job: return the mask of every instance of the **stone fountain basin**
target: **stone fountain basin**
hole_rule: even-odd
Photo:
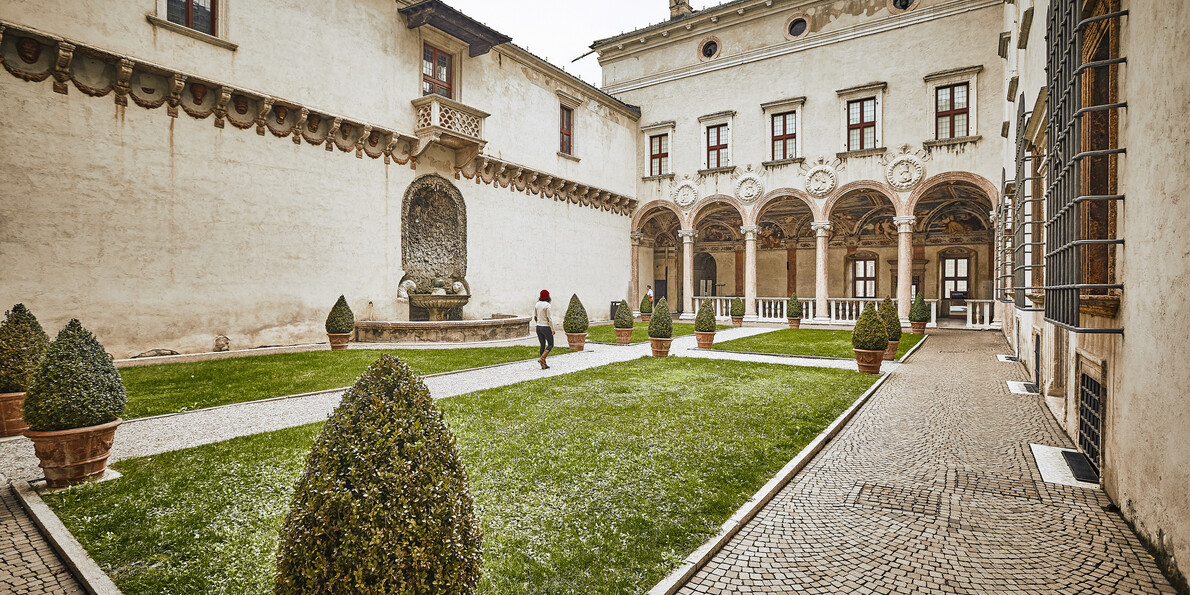
[[[531,316],[477,320],[447,321],[357,321],[355,326],[356,332],[356,341],[364,343],[430,342],[448,342],[453,343],[500,340],[529,337]]]
[[[469,301],[470,295],[430,294],[411,294],[409,297],[411,305],[428,309],[448,310],[460,307],[466,304]]]

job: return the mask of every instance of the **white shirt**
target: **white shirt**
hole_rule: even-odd
[[[551,306],[550,302],[544,301],[538,301],[535,305],[535,318],[537,326],[544,326],[553,327],[552,321],[550,315]]]

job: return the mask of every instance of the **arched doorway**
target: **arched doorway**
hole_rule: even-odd
[[[715,296],[720,295],[721,289],[717,282],[717,267],[715,259],[708,252],[700,252],[695,255],[694,264],[695,294],[699,296]]]

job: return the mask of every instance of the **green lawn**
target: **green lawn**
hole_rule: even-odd
[[[775,331],[714,344],[715,349],[764,353],[845,358],[853,359],[855,357],[851,341],[851,331],[839,330],[793,329],[783,329]],[[902,334],[897,353],[898,360],[904,356],[912,347],[924,339],[926,335],[917,335],[906,332]]]
[[[591,326],[588,330],[587,340],[591,341],[611,343],[616,343],[616,333],[613,325]],[[648,341],[648,323],[642,322],[635,322],[630,341],[634,343]],[[694,323],[673,323],[673,337],[689,335],[694,333]],[[726,325],[717,325],[717,330],[732,328]]]
[[[642,359],[455,397],[440,402],[464,460],[484,526],[484,571],[480,592],[486,594],[612,594],[645,592],[714,532],[738,507],[872,384],[874,376],[847,371],[681,358]],[[62,519],[124,593],[271,593],[277,533],[319,423],[115,464],[124,477],[111,482],[83,484],[45,497]]]
[[[120,369],[128,394],[128,402],[123,417],[129,419],[344,387],[352,384],[357,376],[383,353],[395,353],[420,374],[431,374],[537,358],[539,348],[526,346],[457,349],[358,350],[326,351],[250,356],[189,363],[170,363]],[[569,349],[559,346],[550,355],[568,353]]]

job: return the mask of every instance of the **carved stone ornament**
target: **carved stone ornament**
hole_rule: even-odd
[[[830,194],[835,188],[837,184],[837,176],[835,170],[828,165],[823,164],[812,168],[806,175],[806,190],[812,196],[818,198],[823,198]]]
[[[699,197],[695,183],[688,179],[678,184],[672,192],[675,202],[684,209],[691,207]]]
[[[741,201],[745,203],[750,203],[756,201],[763,195],[764,189],[763,184],[758,175],[754,173],[745,173],[738,181],[736,187],[736,197]]]
[[[886,178],[890,185],[898,191],[909,191],[924,177],[924,165],[919,158],[911,154],[903,154],[894,158],[888,165],[886,169]]]

